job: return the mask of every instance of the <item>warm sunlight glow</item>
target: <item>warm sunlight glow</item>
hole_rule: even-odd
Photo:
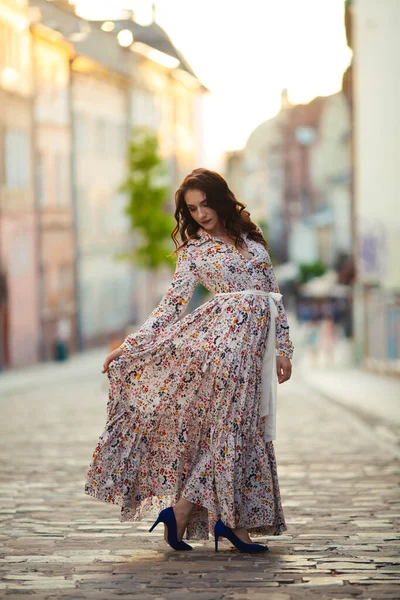
[[[102,24],[101,29],[106,32],[110,32],[114,30],[115,28],[115,23],[111,21],[107,21]]]
[[[198,88],[201,85],[199,81],[189,73],[188,72],[183,70],[183,69],[178,68],[173,70],[172,72],[172,76],[176,79],[182,82],[186,87],[194,89]]]
[[[7,85],[13,84],[17,81],[18,77],[18,75],[14,68],[8,67],[1,72],[1,77],[4,84]]]
[[[133,35],[131,31],[129,30],[124,29],[119,32],[117,36],[118,38],[119,44],[123,47],[129,47],[133,42]]]
[[[174,57],[170,56],[151,47],[143,43],[139,42],[135,42],[132,48],[133,51],[137,52],[158,63],[168,68],[173,68],[177,67],[180,63],[180,61]]]

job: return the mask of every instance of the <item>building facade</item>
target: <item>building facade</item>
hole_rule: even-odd
[[[0,228],[1,309],[0,330],[0,364],[1,368],[28,365],[38,360],[39,352],[38,285],[37,272],[37,233],[35,207],[33,144],[31,42],[30,36],[27,3],[23,0],[3,0],[0,4]]]
[[[99,27],[117,35],[131,33],[133,42],[130,47],[134,61],[131,74],[129,120],[129,130],[136,126],[146,126],[157,135],[160,155],[165,162],[167,174],[165,183],[170,191],[166,207],[172,214],[175,209],[174,193],[186,175],[201,163],[203,138],[202,139],[202,99],[207,90],[202,85],[184,58],[177,50],[164,30],[154,21],[147,26],[138,25],[133,18],[119,21],[98,22]],[[136,268],[134,318],[137,323],[142,323],[149,313],[155,298],[161,298],[171,277],[171,269],[165,266],[157,274],[155,290],[155,278],[143,268]]]
[[[316,99],[306,105],[290,105],[285,89],[282,94],[281,110],[275,117],[259,125],[251,134],[242,153],[243,161],[240,166],[235,162],[236,179],[240,173],[243,198],[253,218],[258,222],[266,221],[269,245],[278,262],[289,262],[297,264],[320,261],[332,268],[340,255],[350,255],[352,251],[351,170],[351,116],[349,106],[343,93]],[[232,159],[228,166],[232,171]]]
[[[352,40],[355,58],[353,72],[355,135],[355,197],[357,278],[354,302],[355,337],[357,361],[369,367],[384,371],[400,372],[400,271],[398,266],[400,261],[400,217],[398,193],[398,167],[400,160],[400,124],[397,113],[400,100],[400,81],[398,76],[400,65],[400,40],[398,34],[398,24],[400,20],[400,4],[395,0],[388,0],[384,3],[374,0],[355,0],[352,4],[352,17],[353,29]]]
[[[78,295],[80,307],[79,334],[81,347],[102,343],[114,336],[123,335],[127,324],[132,320],[133,308],[132,304],[134,277],[132,265],[125,261],[117,261],[118,255],[128,251],[131,237],[123,210],[125,199],[118,189],[125,175],[128,123],[127,125],[128,80],[86,57],[77,57],[72,64],[73,165],[73,178],[77,235],[77,255]]]
[[[39,288],[41,337],[40,342],[40,355],[45,361],[55,357],[57,344],[61,342],[66,344],[70,352],[76,349],[77,310],[75,284],[75,250],[74,217],[72,201],[71,170],[71,117],[70,94],[70,64],[74,51],[72,46],[51,29],[40,24],[32,25],[33,70],[34,74],[34,100],[36,199],[38,232]]]
[[[0,0],[0,368],[59,358],[60,342],[71,351],[123,337],[129,324],[140,324],[153,308],[149,300],[161,296],[172,274],[167,266],[157,277],[157,293],[147,293],[148,276],[137,266],[120,258],[131,250],[137,240],[124,213],[126,198],[119,190],[127,174],[127,152],[132,126],[149,125],[158,137],[161,156],[167,165],[170,193],[167,208],[174,210],[174,193],[182,178],[197,165],[201,153],[201,99],[205,90],[189,66],[162,29],[154,22],[145,28],[129,18],[121,22],[90,22],[78,16],[73,5],[66,0],[17,0]]]
[[[282,242],[283,228],[283,221],[282,217],[284,188],[283,169],[283,129],[282,124],[285,117],[285,112],[283,108],[281,112],[275,117],[261,124],[250,134],[243,152],[243,165],[242,170],[244,178],[242,188],[243,198],[254,221],[261,224],[265,221],[268,225],[268,242],[275,255],[283,256],[285,247]]]

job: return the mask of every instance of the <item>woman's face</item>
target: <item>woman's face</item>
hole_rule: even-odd
[[[218,215],[216,211],[207,205],[206,195],[203,191],[194,189],[192,190],[188,190],[185,194],[185,200],[189,211],[193,219],[202,227],[206,230],[213,230],[219,223]]]

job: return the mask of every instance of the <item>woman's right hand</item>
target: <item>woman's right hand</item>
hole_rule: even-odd
[[[102,373],[106,373],[108,370],[110,363],[117,358],[122,355],[122,349],[118,348],[115,350],[107,356],[105,361],[103,365]]]

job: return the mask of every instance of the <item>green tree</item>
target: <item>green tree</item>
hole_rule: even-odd
[[[128,147],[128,175],[119,190],[127,194],[127,203],[124,210],[129,219],[131,231],[139,234],[138,242],[129,254],[124,256],[143,268],[149,269],[154,273],[164,264],[174,265],[174,258],[167,255],[172,252],[171,241],[171,233],[175,225],[175,220],[167,205],[169,194],[169,187],[165,184],[167,173],[163,160],[159,156],[158,140],[152,129],[145,127],[138,127],[133,129],[132,137]]]
[[[300,283],[306,283],[315,277],[319,277],[325,274],[326,270],[326,266],[320,261],[316,261],[313,263],[303,263],[299,265],[300,275]]]

